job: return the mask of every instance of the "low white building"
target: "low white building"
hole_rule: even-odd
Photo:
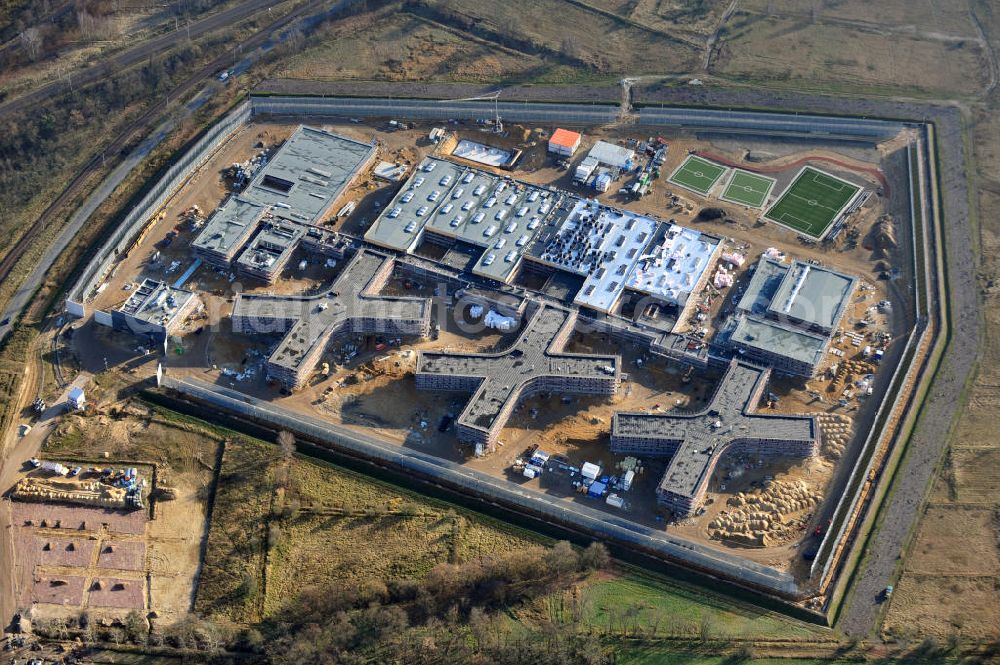
[[[79,387],[73,387],[70,391],[68,397],[68,402],[71,408],[78,410],[81,410],[85,408],[86,404],[85,394],[83,389]]]
[[[596,160],[598,163],[616,168],[626,169],[629,164],[635,162],[635,151],[628,148],[604,141],[598,141],[590,150],[588,154],[588,158]]]

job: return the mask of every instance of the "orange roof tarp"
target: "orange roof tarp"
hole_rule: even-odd
[[[581,139],[581,134],[576,132],[560,128],[557,128],[550,139],[550,143],[569,148],[575,147]]]

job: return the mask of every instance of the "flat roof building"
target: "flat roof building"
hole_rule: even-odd
[[[429,157],[424,159],[407,184],[390,202],[365,234],[367,242],[396,251],[412,252],[422,241],[449,242],[457,240],[483,249],[477,260],[472,273],[501,282],[508,282],[517,270],[524,252],[539,231],[544,221],[564,198],[564,193],[526,184],[442,159]]]
[[[271,285],[277,280],[305,232],[304,226],[281,219],[273,219],[263,225],[260,231],[252,240],[236,261],[235,266],[239,275],[260,279]]]
[[[563,156],[572,156],[580,146],[582,139],[582,134],[561,128],[557,128],[553,133],[548,142],[548,151]]]
[[[268,206],[232,196],[210,216],[204,227],[192,243],[194,253],[209,264],[218,267],[228,269],[238,254],[268,214]]]
[[[652,218],[580,198],[566,192],[521,182],[438,158],[427,157],[364,235],[368,242],[393,251],[412,252],[423,242],[449,244],[459,241],[482,249],[470,272],[506,284],[514,278],[524,259],[583,277],[585,282],[575,297],[575,303],[606,313],[613,310],[627,287],[682,306],[690,294],[702,287],[721,245],[716,238],[676,225],[666,225]]]
[[[798,261],[787,264],[763,256],[758,263],[743,295],[737,304],[735,314],[719,334],[719,343],[734,349],[744,358],[771,366],[784,373],[810,377],[817,371],[829,347],[830,341],[850,303],[857,282],[857,278],[814,264]]]
[[[377,145],[364,143],[312,127],[300,126],[282,146],[267,165],[260,169],[242,193],[241,197],[259,204],[271,206],[273,214],[293,220],[318,225],[362,171],[373,162],[377,154]]]
[[[597,163],[620,169],[626,169],[628,165],[634,161],[636,156],[634,150],[608,142],[602,141],[597,141],[588,153],[588,158],[594,159]]]
[[[660,232],[629,274],[626,284],[628,288],[654,296],[670,304],[682,306],[686,304],[690,296],[702,287],[722,245],[717,238],[676,224],[665,224],[658,227]]]
[[[488,353],[421,352],[418,358],[416,380],[418,389],[463,391],[473,393],[456,422],[459,439],[465,442],[492,448],[515,406],[523,399],[540,392],[614,395],[620,384],[620,356],[566,353],[562,351],[573,330],[577,315],[575,311],[546,305],[539,305],[513,344],[501,351]]]
[[[385,296],[378,294],[391,275],[395,261],[390,257],[363,249],[352,258],[327,291],[316,296],[253,295],[236,294],[232,317],[234,332],[248,334],[286,333],[266,364],[268,375],[294,391],[305,384],[331,339],[336,335],[344,333],[427,336],[430,329],[430,301],[423,298]]]
[[[190,291],[174,288],[166,283],[148,278],[143,280],[122,305],[110,313],[110,323],[114,329],[138,335],[145,335],[157,342],[162,342],[168,335],[173,333],[201,303],[197,295]],[[102,319],[108,315],[102,312],[96,317],[99,323],[108,324]]]
[[[808,332],[782,323],[754,316],[746,316],[736,315],[728,324],[728,344],[747,360],[773,367],[779,372],[800,376],[812,376],[821,363],[829,346],[830,338],[820,334]]]
[[[696,412],[640,413],[616,413],[612,418],[611,449],[616,453],[658,456],[669,456],[671,460],[656,490],[658,502],[667,507],[680,518],[694,514],[703,503],[711,475],[720,458],[727,452],[739,452],[755,456],[785,456],[808,457],[817,453],[819,440],[819,431],[813,417],[757,414],[757,407],[771,371],[733,360],[707,407]]]
[[[781,321],[809,331],[829,334],[835,330],[850,301],[857,282],[857,278],[814,264],[798,261],[787,264],[768,258],[761,258],[743,296],[738,304],[738,309],[745,313]]]

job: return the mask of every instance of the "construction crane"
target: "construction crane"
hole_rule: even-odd
[[[459,99],[441,100],[444,103],[472,101],[487,101],[492,100],[494,103],[494,121],[493,132],[499,134],[503,133],[503,126],[501,117],[498,110],[498,99],[503,90],[500,89],[492,93],[486,95]]]

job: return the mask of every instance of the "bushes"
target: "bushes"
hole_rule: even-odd
[[[578,579],[580,572],[606,565],[609,556],[603,545],[595,543],[580,553],[564,541],[550,548],[530,548],[460,564],[439,564],[422,579],[361,585],[345,581],[305,590],[289,601],[278,619],[263,625],[265,652],[273,663],[332,663],[355,662],[378,652],[380,660],[392,660],[386,654],[413,660],[415,651],[428,650],[427,658],[441,662],[495,662],[547,662],[604,663],[599,644],[589,638],[577,635],[572,627],[554,627],[541,636],[512,645],[507,631],[480,630],[505,610],[526,603]],[[447,650],[437,642],[448,635]],[[525,652],[536,652],[526,661]]]

